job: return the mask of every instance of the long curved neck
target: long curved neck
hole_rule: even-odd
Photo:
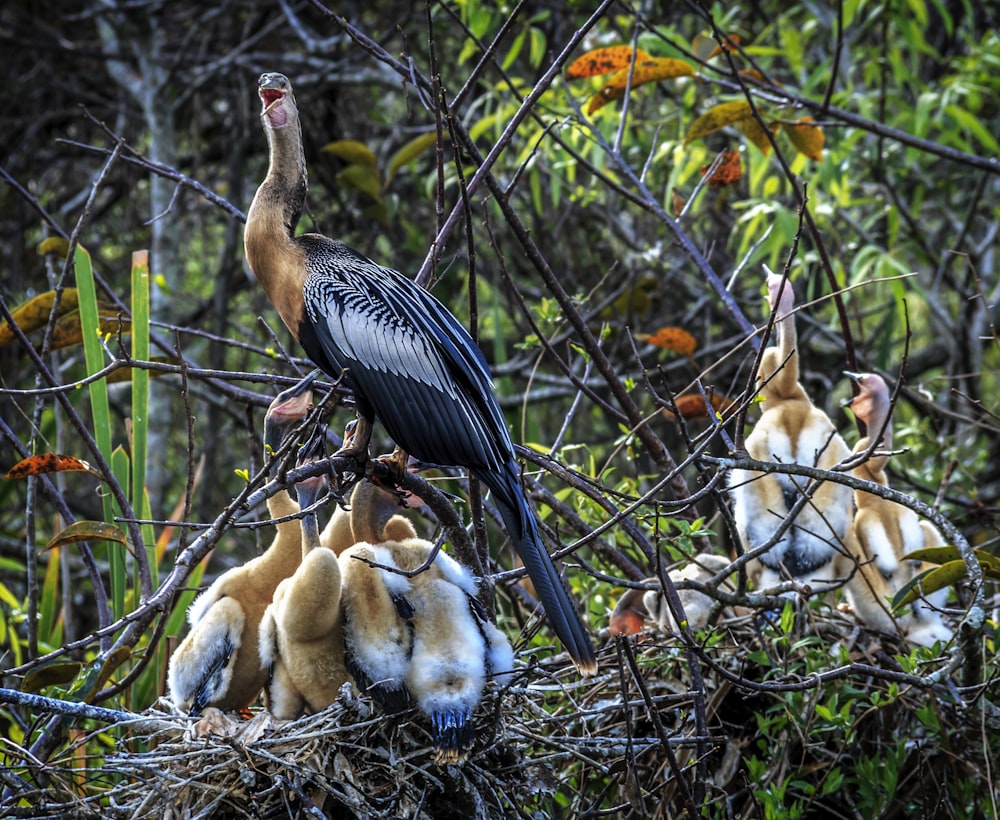
[[[258,561],[269,569],[264,571],[268,576],[279,579],[291,574],[300,562],[302,553],[301,534],[299,523],[293,519],[276,524],[275,539]],[[270,516],[274,519],[284,518],[297,514],[300,508],[298,503],[292,499],[287,490],[282,490],[267,499],[267,505]]]
[[[797,337],[794,314],[790,312],[779,316],[775,324],[775,328],[777,336],[777,345],[781,366],[772,383],[775,390],[784,397],[791,397],[802,390],[799,384],[799,366],[797,346]]]
[[[298,325],[302,315],[302,285],[305,279],[304,256],[294,240],[294,231],[304,209],[308,185],[299,121],[293,99],[289,96],[281,104],[288,107],[286,124],[275,128],[266,112],[261,117],[269,147],[269,166],[267,174],[257,191],[248,212],[244,238],[247,262],[270,300],[293,335],[298,339]]]
[[[320,546],[320,535],[316,511],[313,509],[303,515],[300,522],[302,539],[301,546],[303,558],[314,549]],[[304,510],[313,506],[317,501],[324,484],[322,477],[316,477],[300,482],[297,486],[300,506]]]

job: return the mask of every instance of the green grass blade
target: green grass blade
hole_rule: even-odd
[[[145,486],[148,447],[149,371],[142,369],[132,369],[132,487],[131,502],[139,517],[145,519],[152,518]],[[148,251],[135,251],[132,257],[131,286],[132,300],[131,351],[133,359],[147,361],[150,355],[150,299]],[[155,535],[151,525],[146,524],[141,527],[153,588],[158,585],[158,571],[155,558]]]

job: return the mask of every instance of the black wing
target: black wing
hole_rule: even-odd
[[[378,416],[395,442],[412,455],[426,462],[464,466],[477,470],[500,470],[513,456],[513,444],[494,394],[488,363],[464,327],[434,296],[405,276],[370,261],[343,244],[313,234],[298,238],[307,252],[305,296],[308,325],[299,332],[307,351],[320,364],[331,364],[336,377],[344,370],[363,414]]]

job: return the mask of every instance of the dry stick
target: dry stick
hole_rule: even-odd
[[[127,723],[141,732],[151,732],[169,728],[176,728],[175,724],[167,721],[142,717],[134,713],[94,706],[86,703],[66,701],[4,688],[0,688],[0,702],[26,707],[45,714],[60,715],[112,724]]]
[[[838,77],[840,65],[840,60],[843,48],[843,0],[837,0],[837,17],[836,34],[834,52],[831,67],[831,73],[822,104],[822,110],[826,110],[829,106]]]
[[[468,185],[470,196],[481,183],[485,183],[495,198],[505,218],[529,259],[542,276],[543,280],[582,339],[583,345],[593,357],[598,370],[605,379],[616,399],[625,411],[631,426],[637,429],[640,439],[662,472],[674,474],[670,489],[678,499],[685,497],[688,491],[682,476],[674,470],[673,460],[663,444],[642,422],[642,417],[612,364],[603,353],[570,297],[521,220],[511,206],[506,192],[488,170],[511,139],[514,126],[526,116],[542,89],[555,75],[588,30],[595,25],[609,3],[605,1],[579,30],[575,32],[568,46],[559,54],[532,93],[527,97],[495,146],[485,159],[461,122],[455,121],[456,130],[451,136],[461,141],[461,146],[480,166]],[[342,18],[334,17],[335,21],[362,47],[378,59],[388,64],[410,79],[403,66],[369,38]],[[316,0],[311,0],[316,7],[332,17],[332,13]],[[446,222],[444,230],[449,232],[455,221],[451,217]],[[418,282],[428,266],[425,260]],[[458,205],[451,215],[457,218]],[[754,329],[743,319],[752,334]]]
[[[467,152],[471,143],[475,151],[470,153],[479,166],[467,186],[467,196],[473,195],[485,180],[492,192],[497,195],[491,168],[511,143],[514,135],[522,122],[531,112],[540,98],[544,94],[587,32],[596,24],[613,0],[604,0],[583,26],[573,34],[569,42],[556,57],[542,76],[537,80],[529,94],[522,100],[521,105],[507,124],[497,141],[484,158],[469,138],[463,126],[458,129]],[[462,211],[462,203],[458,202],[452,210],[435,240],[439,244],[446,239]],[[429,258],[425,260],[415,280],[419,283],[426,282],[429,272]]]
[[[669,216],[657,199],[620,153],[610,145],[596,126],[584,116],[576,100],[567,90],[567,94],[579,120],[587,126],[594,138],[608,157],[612,159],[622,173],[649,204],[649,208],[671,232],[683,251],[696,265],[731,316],[745,334],[754,337],[755,329],[711,265],[680,225],[678,221]],[[751,337],[751,345],[756,347],[760,344],[756,339]]]
[[[704,802],[704,774],[699,768],[693,779],[694,792],[692,793],[691,785],[685,777],[669,741],[659,713],[653,701],[636,662],[632,641],[627,637],[618,637],[616,643],[626,656],[631,671],[645,703],[648,715],[653,723],[662,748],[687,806],[687,813],[692,819],[701,815],[698,809]],[[705,755],[704,746],[707,733],[702,726],[697,725],[699,711],[696,704],[696,755],[703,760]],[[704,691],[699,689],[692,679],[692,690],[695,701],[704,695]],[[699,676],[698,687],[702,683]]]

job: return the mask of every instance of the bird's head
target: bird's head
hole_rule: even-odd
[[[768,271],[767,282],[769,302],[772,312],[775,312],[778,320],[791,313],[794,306],[794,291],[790,281],[781,275]]]
[[[847,403],[854,414],[867,428],[869,435],[875,435],[879,429],[885,427],[880,443],[881,446],[891,446],[891,428],[887,421],[890,409],[891,398],[889,389],[885,381],[880,375],[873,373],[859,373],[844,371],[845,375],[857,386],[857,394]]]
[[[265,126],[275,129],[286,127],[294,120],[296,113],[291,83],[286,76],[275,72],[269,72],[261,75],[258,82],[258,93],[262,102],[261,119]]]

